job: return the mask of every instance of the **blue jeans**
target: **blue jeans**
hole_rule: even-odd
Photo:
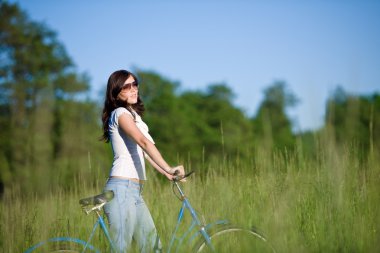
[[[161,252],[161,243],[151,215],[141,195],[143,185],[133,181],[125,179],[111,178],[106,182],[105,190],[112,190],[115,194],[114,199],[107,203],[104,208],[107,217],[110,225],[110,231],[113,242],[118,252],[126,252],[130,246],[133,238],[136,242],[141,252]]]

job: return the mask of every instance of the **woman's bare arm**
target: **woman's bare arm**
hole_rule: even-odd
[[[153,167],[166,176],[171,179],[170,175],[172,175],[177,168],[171,168],[163,158],[159,151],[153,143],[145,137],[142,133],[138,128],[131,115],[123,114],[118,117],[119,125],[122,130],[138,144],[144,151],[154,163],[152,163]],[[182,170],[181,173],[182,175]]]

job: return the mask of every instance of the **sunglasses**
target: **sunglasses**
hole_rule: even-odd
[[[134,89],[138,89],[138,82],[134,81],[134,82],[124,84],[122,88],[122,90],[129,90],[133,87]]]

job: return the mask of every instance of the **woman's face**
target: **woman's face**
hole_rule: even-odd
[[[122,90],[120,91],[118,95],[118,99],[126,102],[129,104],[136,104],[138,99],[138,89],[137,82],[136,84],[134,77],[130,75],[126,80],[124,83]]]

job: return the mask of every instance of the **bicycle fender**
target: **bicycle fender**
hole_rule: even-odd
[[[219,220],[212,223],[206,224],[204,227],[208,234],[212,233],[214,230],[218,230],[224,228],[225,228],[230,225],[231,225],[229,221],[227,220]],[[202,236],[201,238],[198,236],[201,236],[201,232],[199,231],[195,231],[191,236],[189,239],[189,243],[191,244],[195,242],[195,244],[198,244],[198,241],[202,241],[204,240]]]
[[[30,253],[37,249],[38,248],[50,242],[72,242],[80,244],[84,247],[87,245],[87,248],[97,253],[100,253],[100,251],[90,244],[87,244],[87,242],[77,238],[63,237],[56,237],[54,238],[49,238],[48,240],[40,242],[27,249],[24,253]]]

